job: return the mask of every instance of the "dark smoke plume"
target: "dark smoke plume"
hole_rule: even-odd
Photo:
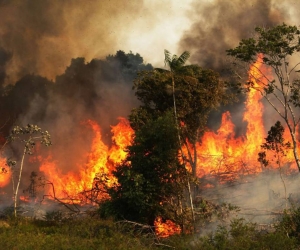
[[[41,1],[37,0],[29,0],[19,1],[17,0],[7,1],[1,0],[0,5],[0,47],[12,54],[12,57],[6,68],[6,72],[9,77],[6,81],[8,83],[14,83],[26,74],[39,74],[53,80],[57,74],[62,74],[70,59],[82,56],[89,60],[97,57],[103,57],[119,49],[119,41],[128,30],[127,28],[134,22],[135,18],[129,18],[129,13],[131,17],[138,16],[143,5],[143,1],[111,1],[107,0],[85,1],[76,0],[72,1],[46,0]]]
[[[267,0],[265,1],[255,0],[245,1],[241,0],[225,1],[219,0],[205,2],[201,1],[195,1],[193,10],[190,14],[195,20],[195,22],[182,38],[180,43],[180,47],[191,52],[192,57],[191,61],[198,64],[203,67],[213,69],[221,73],[227,68],[227,63],[226,50],[237,46],[239,41],[244,38],[250,38],[253,34],[254,28],[258,26],[269,27],[280,24],[283,22],[289,23],[290,16],[288,10],[285,6],[274,4],[278,1]],[[290,1],[289,8],[300,7],[300,3],[296,4]],[[297,25],[297,23],[291,23],[291,25]]]

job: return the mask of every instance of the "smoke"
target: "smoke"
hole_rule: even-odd
[[[278,4],[278,1],[266,0],[268,1],[261,1],[257,0],[245,1],[240,0],[228,1],[215,0],[215,1],[200,2],[196,1],[193,4],[193,11],[190,12],[190,16],[195,20],[190,29],[187,30],[181,39],[179,45],[182,50],[189,50],[192,56],[191,61],[198,64],[203,67],[210,68],[222,73],[228,66],[228,59],[226,55],[226,50],[237,46],[240,40],[244,38],[248,38],[253,35],[254,29],[256,26],[269,27],[280,24],[283,22],[293,25],[297,25],[297,23],[291,23],[296,15],[291,15],[291,10],[300,8],[300,4],[293,1],[287,1],[283,4]]]
[[[14,84],[19,78],[29,73],[38,74],[53,80],[55,76],[63,73],[71,58],[83,57],[88,61],[97,58],[102,58],[120,49],[127,51],[136,51],[143,54],[147,62],[163,64],[163,50],[167,48],[174,51],[182,33],[189,23],[186,11],[191,0],[181,3],[181,1],[170,1],[166,4],[159,1],[138,0],[132,1],[103,0],[87,1],[74,0],[70,1],[47,0],[45,1],[31,0],[19,1],[0,1],[0,47],[12,54],[12,58],[6,68],[7,77],[5,82]]]
[[[198,197],[204,198],[206,201],[219,204],[229,204],[237,207],[237,209],[229,213],[228,217],[222,218],[222,222],[225,226],[231,219],[243,217],[247,222],[256,223],[259,230],[270,230],[278,221],[283,210],[292,207],[297,207],[300,205],[299,188],[299,176],[295,173],[291,174],[287,174],[285,168],[278,169],[264,169],[260,174],[254,175],[245,175],[231,182],[220,184],[218,177],[207,176],[201,180],[203,186],[208,183],[214,186],[214,188],[203,188]],[[215,230],[220,223],[219,218],[215,223],[209,224],[203,228],[200,229],[201,234],[205,234]]]
[[[49,1],[51,0],[41,1],[32,0],[16,1],[1,1],[0,6],[0,46],[11,53],[12,57],[10,63],[6,66],[7,73],[10,77],[8,82],[13,83],[22,76],[29,73],[36,73],[52,79],[57,75],[62,73],[69,62],[70,58],[75,58],[79,56],[83,56],[90,60],[96,57],[102,57],[119,49],[120,38],[122,40],[134,21],[134,17],[140,14],[140,10],[143,5],[142,1],[132,1],[126,2],[104,0],[98,1]]]

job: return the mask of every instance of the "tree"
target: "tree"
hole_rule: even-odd
[[[179,146],[177,137],[176,128],[172,114],[167,112],[156,119],[149,121],[140,129],[135,132],[135,136],[132,145],[128,147],[128,156],[120,166],[119,165],[114,173],[118,181],[118,185],[112,188],[107,188],[111,198],[107,203],[102,206],[102,211],[107,211],[118,219],[125,219],[147,224],[153,226],[155,219],[159,216],[165,219],[170,219],[178,223],[182,214],[178,212],[178,204],[182,199],[185,182],[185,177],[186,172],[183,165],[179,160],[178,155]]]
[[[15,188],[14,181],[14,180],[12,175],[13,185],[14,210],[14,214],[16,218],[17,215],[17,205],[18,193],[21,180],[23,167],[24,163],[25,155],[29,155],[33,154],[33,150],[36,144],[36,141],[38,141],[46,146],[50,146],[51,144],[51,139],[50,134],[46,131],[42,131],[37,125],[33,125],[29,124],[28,125],[24,127],[16,126],[13,128],[8,138],[8,141],[11,142],[18,140],[23,143],[24,143],[24,147],[19,170],[16,187]],[[11,168],[15,168],[16,162],[17,161],[8,160],[8,164]]]
[[[136,91],[136,95],[141,102],[141,106],[133,110],[129,119],[132,127],[135,131],[139,131],[150,122],[155,120],[167,113],[173,113],[173,120],[175,127],[174,133],[177,139],[179,154],[177,155],[184,166],[188,165],[187,168],[191,168],[193,176],[196,177],[197,161],[197,157],[196,144],[206,128],[206,124],[208,115],[212,109],[217,107],[220,103],[225,101],[228,97],[225,90],[225,83],[219,79],[219,75],[211,70],[203,69],[196,65],[192,65],[184,66],[184,63],[188,57],[188,52],[178,58],[175,54],[171,59],[169,52],[165,51],[165,61],[169,64],[170,70],[157,69],[150,71],[140,72],[134,84],[134,88]],[[190,178],[189,173],[185,167],[185,182],[189,192],[190,200],[190,204],[193,218],[193,205],[190,187]]]
[[[169,66],[169,71],[171,76],[172,84],[172,90],[173,106],[175,122],[176,127],[177,131],[178,141],[182,159],[183,159],[183,163],[185,164],[184,155],[182,146],[182,142],[180,134],[180,127],[179,129],[177,110],[175,92],[175,83],[174,74],[181,70],[190,56],[190,54],[188,51],[184,51],[178,58],[176,54],[171,57],[171,56],[170,52],[168,50],[164,50],[165,58],[165,65]],[[191,193],[190,181],[188,180],[187,179],[190,199],[190,202],[192,213],[193,220],[195,224],[195,221],[194,216],[193,201]],[[194,175],[195,177],[196,175],[196,166],[192,166],[192,171]],[[158,69],[156,70],[162,71],[162,69]],[[190,157],[190,163],[192,159]],[[189,152],[189,148],[187,147],[187,148]]]
[[[165,64],[169,67],[169,71],[171,76],[172,84],[172,90],[173,106],[175,121],[178,133],[178,139],[181,146],[181,141],[179,129],[177,111],[176,101],[175,92],[175,83],[174,74],[180,71],[185,64],[189,57],[190,57],[190,53],[188,51],[184,51],[178,58],[176,55],[171,56],[170,52],[167,50],[164,51],[165,57]]]
[[[243,39],[236,48],[227,50],[227,54],[235,58],[237,63],[245,63],[247,67],[251,64],[256,67],[254,63],[258,58],[264,65],[272,71],[272,78],[260,70],[260,77],[253,75],[259,86],[250,81],[245,85],[241,85],[241,89],[254,89],[260,92],[261,94],[284,121],[287,126],[292,139],[292,145],[295,162],[300,172],[300,163],[297,149],[299,144],[296,135],[297,125],[299,125],[300,117],[300,113],[298,109],[300,106],[300,92],[299,67],[300,63],[296,57],[300,51],[300,30],[295,26],[290,26],[284,24],[268,29],[259,27],[255,28],[256,36],[248,39]]]
[[[285,142],[285,140],[283,136],[284,132],[284,128],[278,120],[273,127],[268,131],[268,136],[265,138],[266,142],[261,145],[261,147],[264,151],[259,152],[258,157],[259,155],[258,161],[262,163],[262,165],[266,167],[269,165],[269,161],[267,158],[266,150],[274,153],[275,162],[278,166],[281,180],[283,184],[285,193],[286,207],[287,205],[287,197],[286,186],[283,178],[282,167],[282,158],[287,155],[286,154],[287,150],[291,149],[291,145],[289,142]]]
[[[130,116],[131,125],[135,131],[147,123],[148,119],[153,119],[170,110],[174,113],[178,136],[180,145],[184,145],[187,155],[183,160],[187,161],[190,165],[194,176],[196,176],[197,162],[197,155],[196,144],[199,140],[206,129],[206,125],[208,116],[211,111],[222,103],[228,102],[231,97],[226,91],[226,86],[225,82],[221,81],[218,74],[212,70],[204,69],[195,64],[182,67],[176,66],[171,66],[172,71],[157,69],[150,71],[140,72],[134,84],[137,98],[141,101],[142,105],[140,107],[133,110]],[[174,60],[171,60],[170,63],[171,65]]]
[[[175,82],[174,75],[180,72],[189,58],[190,57],[190,53],[188,51],[184,51],[179,57],[176,55],[171,56],[171,54],[168,50],[164,50],[165,58],[164,63],[168,66],[169,70],[162,69],[158,68],[156,68],[156,70],[162,73],[166,72],[170,74],[172,83],[172,89],[173,107],[175,122],[177,130],[178,138],[179,143],[182,156],[183,158],[183,152],[181,144],[181,139],[179,126],[178,122],[177,107],[176,103],[175,86]]]

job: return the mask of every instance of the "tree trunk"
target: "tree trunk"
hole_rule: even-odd
[[[20,167],[19,176],[18,180],[17,185],[14,196],[14,215],[16,219],[17,216],[17,199],[19,187],[21,179],[23,166],[25,156],[26,152],[26,146],[25,146],[22,158]]]
[[[297,140],[295,134],[295,133],[291,128],[288,122],[287,121],[288,128],[289,128],[292,139],[293,145],[293,151],[294,157],[299,171],[300,173],[300,159],[299,161],[297,146],[298,146],[297,144]]]
[[[178,122],[177,111],[176,107],[175,90],[175,83],[173,74],[171,71],[172,85],[173,100],[174,110],[175,124],[176,126],[180,149],[183,158],[184,154],[183,153],[181,139],[180,134],[180,130]],[[193,226],[195,230],[195,220],[193,202],[193,198],[191,192],[191,187],[189,179],[189,177],[187,174],[187,180],[189,196],[191,210],[192,212],[192,214]],[[185,166],[184,160],[185,162],[184,158],[183,161],[183,162]]]

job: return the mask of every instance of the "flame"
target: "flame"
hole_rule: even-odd
[[[261,100],[262,96],[260,92],[265,84],[267,84],[266,79],[263,75],[271,78],[271,73],[263,64],[260,55],[256,62],[249,68],[249,82],[251,82],[253,88],[250,88],[245,105],[245,111],[243,117],[243,121],[247,123],[247,130],[245,136],[236,137],[234,131],[235,127],[231,120],[231,116],[228,111],[223,114],[220,128],[216,132],[210,131],[206,132],[203,137],[201,142],[197,143],[196,148],[198,157],[200,162],[197,169],[197,176],[201,178],[206,175],[213,174],[223,174],[225,182],[226,181],[233,178],[235,174],[250,174],[262,172],[262,168],[257,160],[258,154],[261,150],[260,146],[264,141],[266,134],[263,122],[263,114],[264,108]],[[292,164],[293,160],[293,156],[291,150],[290,150],[284,159],[285,163],[290,163],[295,170],[295,164]],[[291,141],[290,135],[286,129],[285,131],[284,137],[286,141]]]
[[[0,155],[0,188],[6,186],[8,184],[9,184],[11,177],[11,172],[10,168],[6,165],[6,159],[1,157]]]
[[[161,238],[165,238],[175,234],[180,234],[181,230],[180,227],[170,220],[165,220],[167,221],[163,222],[161,217],[157,217],[154,223],[155,228],[155,232],[157,236]]]
[[[112,126],[111,130],[113,134],[113,144],[110,149],[102,140],[100,127],[96,122],[91,120],[87,121],[87,124],[92,128],[94,135],[90,152],[87,156],[87,163],[82,166],[77,166],[78,172],[70,172],[63,174],[59,167],[58,163],[50,157],[42,162],[40,169],[44,174],[46,178],[51,184],[48,191],[53,196],[57,198],[67,197],[65,201],[80,203],[85,198],[93,200],[94,199],[100,200],[109,198],[108,194],[102,192],[102,185],[111,186],[116,184],[116,180],[112,173],[115,168],[115,165],[120,162],[126,157],[126,153],[124,150],[131,142],[133,131],[127,120],[123,118],[119,118],[119,122],[116,126]]]
[[[30,200],[28,196],[22,195],[18,198],[22,201],[25,202],[29,202]]]

